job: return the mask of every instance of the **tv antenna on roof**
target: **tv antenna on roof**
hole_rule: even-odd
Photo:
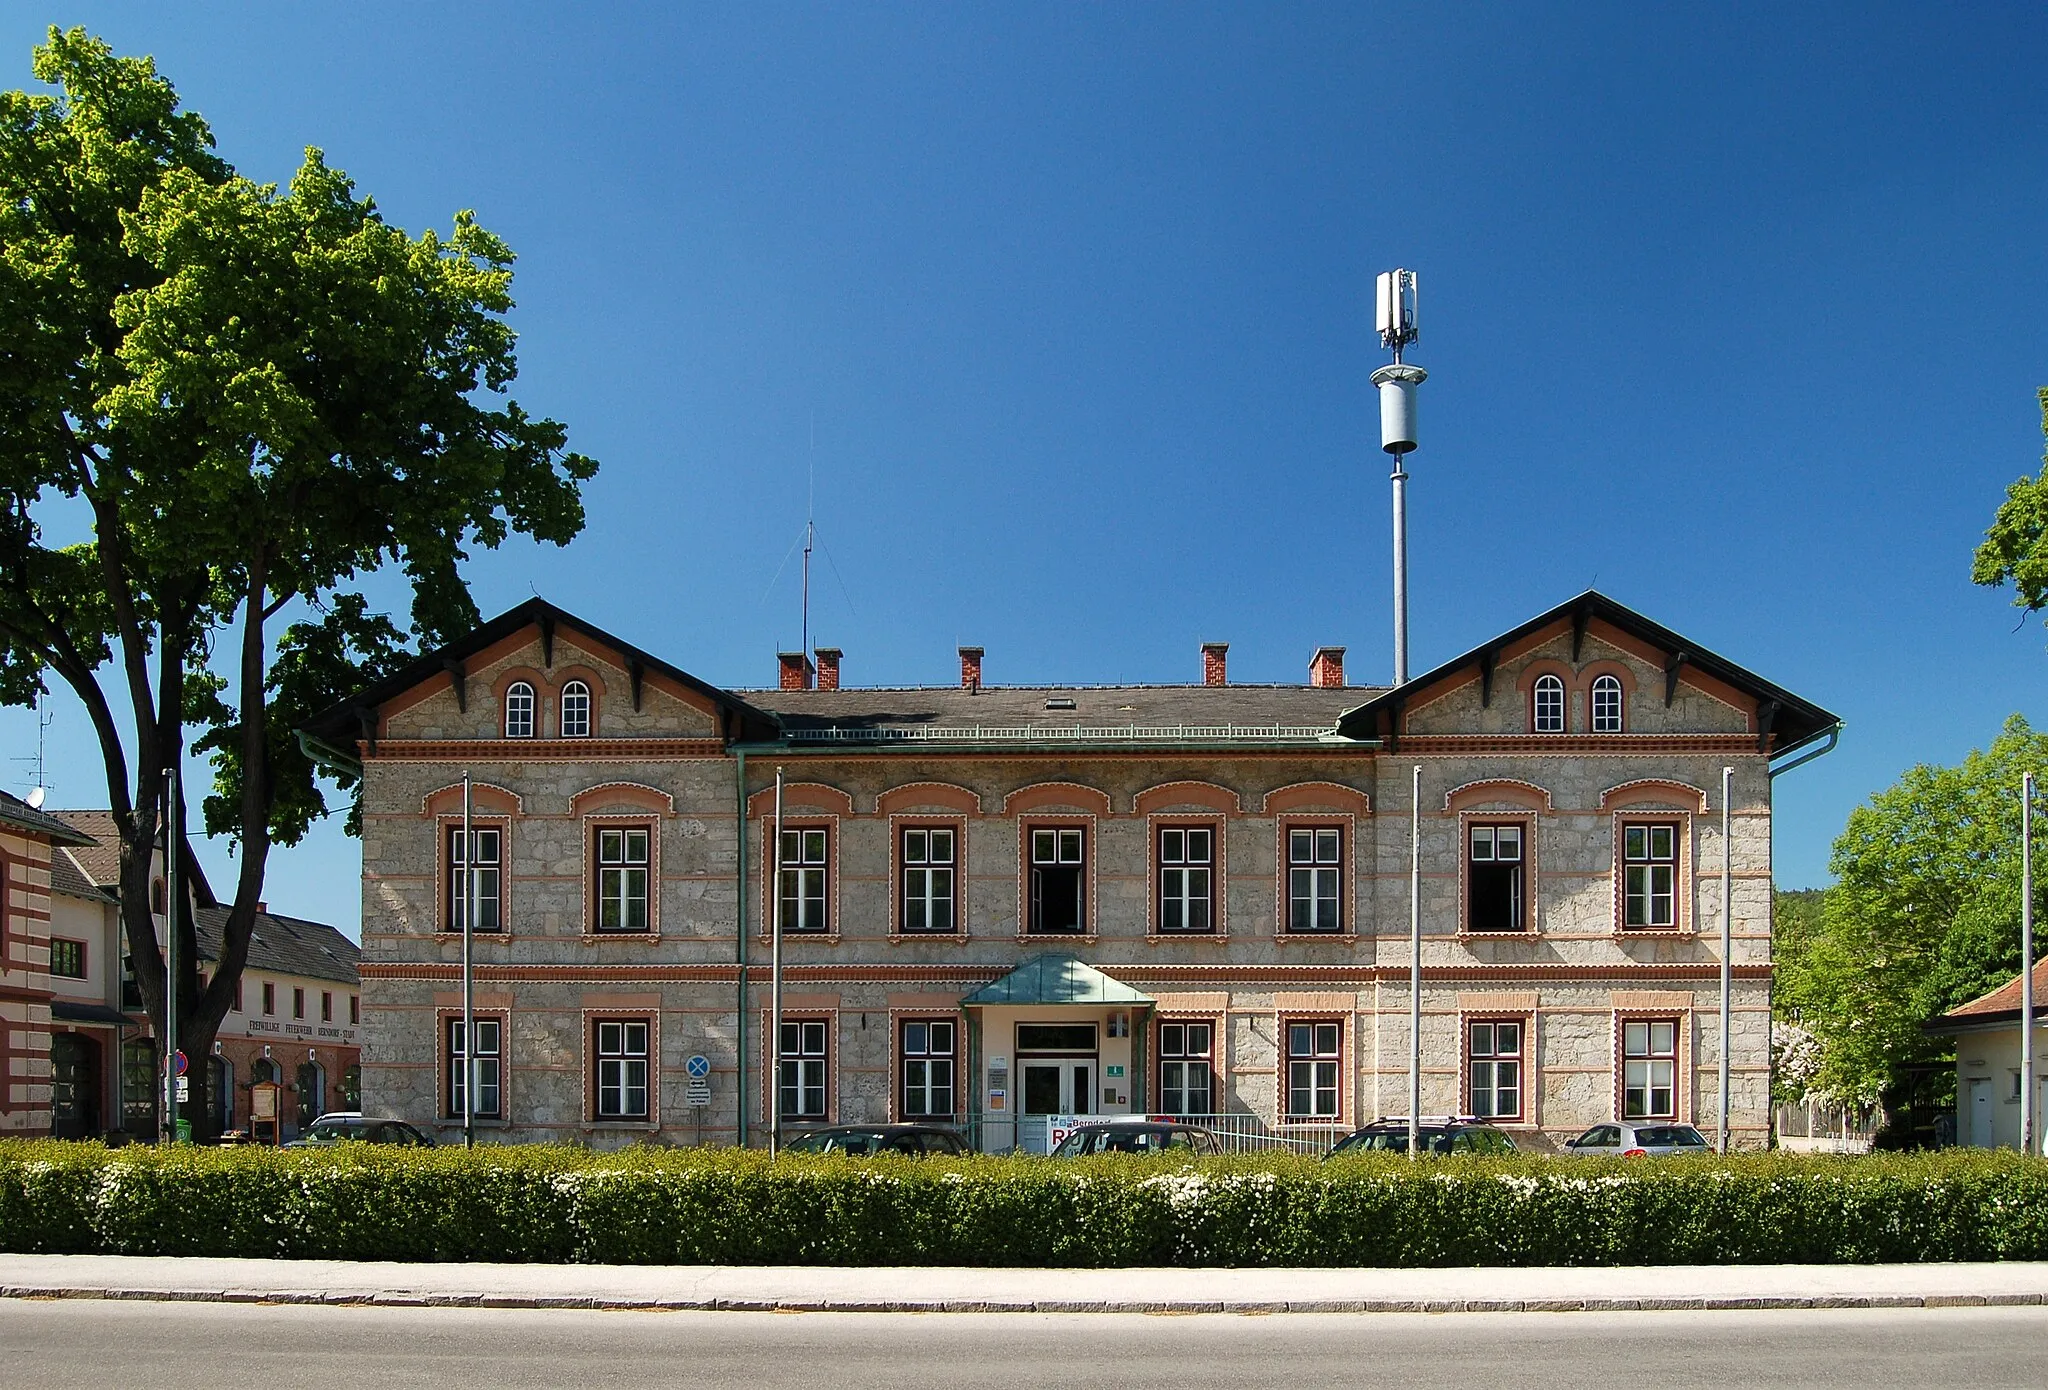
[[[1376,369],[1369,378],[1380,394],[1382,450],[1395,456],[1392,475],[1393,513],[1394,625],[1395,652],[1393,682],[1398,687],[1408,680],[1408,623],[1406,541],[1405,455],[1416,448],[1416,387],[1428,377],[1424,369],[1403,362],[1403,349],[1418,338],[1417,275],[1409,269],[1396,269],[1377,276],[1376,327],[1384,346],[1393,353],[1394,363]]]
[[[45,755],[46,731],[54,722],[54,713],[46,710],[46,693],[38,690],[35,705],[35,715],[37,723],[37,748],[33,758],[19,757],[15,761],[24,763],[33,762],[35,766],[35,783],[24,799],[31,809],[40,810],[47,798],[50,789],[47,783]]]

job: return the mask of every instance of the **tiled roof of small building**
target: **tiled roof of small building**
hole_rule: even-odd
[[[61,847],[52,854],[50,868],[52,893],[76,898],[105,903],[118,901],[113,894],[95,885],[83,870],[78,859],[82,849],[71,847]]]
[[[1976,999],[1957,1007],[1926,1025],[1926,1031],[1936,1033],[1945,1031],[1941,1025],[1952,1023],[1962,1025],[2002,1021],[2018,1022],[2021,1003],[2021,977],[2017,973],[2008,982]],[[2036,1019],[2048,1012],[2048,957],[2035,964],[2033,985]]]
[[[0,824],[49,840],[54,844],[86,844],[89,837],[56,815],[33,808],[21,799],[0,790]]]
[[[335,981],[354,986],[358,983],[360,948],[330,925],[263,912],[258,915],[250,945],[247,968]],[[218,960],[227,911],[226,907],[200,907],[195,914],[201,957],[208,961]]]
[[[110,810],[58,810],[50,813],[92,842],[77,847],[76,856],[80,866],[95,885],[111,888],[118,885],[120,842],[119,831]]]
[[[1042,738],[1070,733],[1077,738],[1153,737],[1232,738],[1313,738],[1334,733],[1339,715],[1379,693],[1378,688],[1240,685],[1179,685],[886,688],[844,688],[832,691],[755,690],[743,692],[749,702],[776,715],[791,739],[927,739],[979,735],[999,738],[1010,733]]]

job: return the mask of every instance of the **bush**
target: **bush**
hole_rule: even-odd
[[[106,1148],[54,1141],[0,1141],[0,1248],[6,1251],[452,1261],[1098,1267],[1145,1266],[1423,1266],[1932,1261],[2048,1258],[2048,1162],[1980,1152],[1838,1158],[1788,1155],[1663,1160],[1427,1159],[1374,1154],[1327,1163],[1288,1155],[1194,1161],[1114,1156],[1069,1162],[1022,1158],[910,1159],[785,1158],[773,1164],[759,1151],[637,1149],[611,1155],[540,1145],[421,1151],[360,1145],[324,1150]]]

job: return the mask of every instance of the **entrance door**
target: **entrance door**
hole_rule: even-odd
[[[1988,1078],[1976,1078],[1966,1081],[1965,1141],[1968,1147],[1988,1148],[1993,1146],[1991,1086]]]
[[[1023,1113],[1027,1115],[1066,1115],[1095,1113],[1094,1090],[1095,1063],[1093,1059],[1063,1058],[1023,1060],[1020,1064],[1023,1075]]]
[[[77,1139],[100,1133],[101,1128],[100,1046],[96,1041],[76,1033],[61,1033],[53,1036],[51,1042],[51,1062],[52,1132],[56,1138]]]

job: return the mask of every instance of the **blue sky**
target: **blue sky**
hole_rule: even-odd
[[[958,643],[986,645],[990,680],[1195,680],[1200,640],[1229,640],[1234,679],[1299,681],[1317,644],[1347,644],[1354,682],[1390,674],[1388,494],[1370,385],[1372,276],[1398,264],[1422,273],[1423,438],[1411,488],[1414,667],[1420,671],[1591,585],[1846,717],[1841,749],[1777,783],[1779,883],[1818,885],[1848,810],[1917,761],[1954,761],[2017,710],[2043,723],[2048,636],[1967,577],[1971,551],[2011,479],[2041,467],[2039,386],[2047,382],[2048,14],[2036,5],[1709,6],[724,6],[28,4],[0,17],[0,83],[27,85],[29,49],[49,23],[87,25],[126,52],[152,53],[243,173],[283,180],[312,143],[414,232],[470,207],[519,251],[520,399],[601,460],[585,538],[562,552],[511,545],[470,569],[487,614],[538,592],[720,684],[762,685],[798,634],[795,540],[813,476],[820,541],[811,636],[845,648],[849,684],[950,681]],[[271,863],[272,907],[356,926],[356,847],[332,823]],[[53,805],[105,802],[83,714],[59,699],[49,733]],[[32,783],[33,717],[2,711],[0,786]]]

